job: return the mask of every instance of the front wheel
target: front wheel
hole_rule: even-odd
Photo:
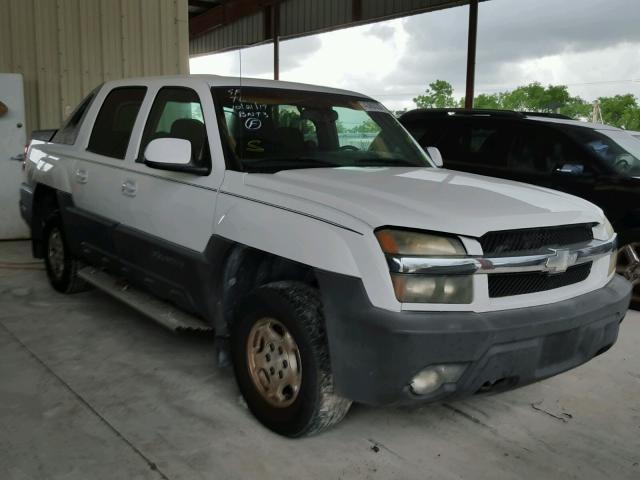
[[[296,282],[275,282],[259,288],[244,301],[244,306],[232,328],[231,342],[235,373],[239,387],[250,409],[260,422],[275,432],[288,437],[299,437],[315,434],[337,423],[346,415],[352,402],[335,394],[320,299],[316,290],[304,284]]]
[[[620,248],[618,255],[618,260],[617,273],[622,275],[633,284],[634,289],[633,290],[631,304],[632,308],[636,309],[640,309],[640,242],[634,242]]]

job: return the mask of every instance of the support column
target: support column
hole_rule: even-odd
[[[478,0],[469,0],[469,18],[468,41],[467,64],[466,89],[465,102],[465,109],[470,110],[473,108],[473,104],[475,92],[475,79],[476,57],[477,34],[478,16]]]
[[[279,80],[280,74],[279,70],[280,70],[279,58],[280,56],[279,46],[280,28],[280,6],[277,1],[273,6],[272,15],[272,19],[273,25],[272,30],[273,36],[273,40],[274,68],[273,66],[274,74],[274,80]]]

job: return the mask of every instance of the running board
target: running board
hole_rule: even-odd
[[[202,320],[181,310],[172,304],[157,298],[128,284],[119,278],[92,267],[82,267],[78,272],[78,276],[88,283],[119,300],[165,327],[174,331],[212,331],[211,327]]]

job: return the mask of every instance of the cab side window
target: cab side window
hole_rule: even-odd
[[[509,168],[517,172],[542,174],[549,175],[555,170],[567,165],[573,165],[579,163],[585,168],[584,161],[579,161],[577,149],[564,137],[551,129],[527,126],[522,126],[517,132],[508,156]]]
[[[470,130],[468,151],[470,159],[479,164],[486,167],[502,169],[506,167],[508,151],[513,139],[511,127],[506,122],[492,121],[480,122],[476,125],[471,126]]]
[[[151,109],[143,134],[137,162],[144,162],[144,152],[147,146],[152,140],[160,138],[177,138],[189,141],[191,146],[192,163],[197,166],[210,166],[211,162],[203,112],[198,95],[194,90],[182,87],[165,87],[158,92]]]
[[[87,150],[94,153],[118,159],[124,159],[135,122],[146,92],[146,87],[123,87],[112,90],[106,97],[95,121]]]
[[[502,122],[453,120],[449,122],[438,147],[442,153],[445,163],[450,162],[475,167],[505,168],[507,152],[512,140],[512,133],[509,127]]]

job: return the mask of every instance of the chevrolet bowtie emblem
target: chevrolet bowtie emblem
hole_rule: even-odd
[[[555,253],[555,255],[550,257],[546,260],[545,266],[545,270],[551,274],[562,273],[566,272],[569,267],[574,265],[577,259],[578,255],[576,252],[572,252],[568,250],[553,250]]]

